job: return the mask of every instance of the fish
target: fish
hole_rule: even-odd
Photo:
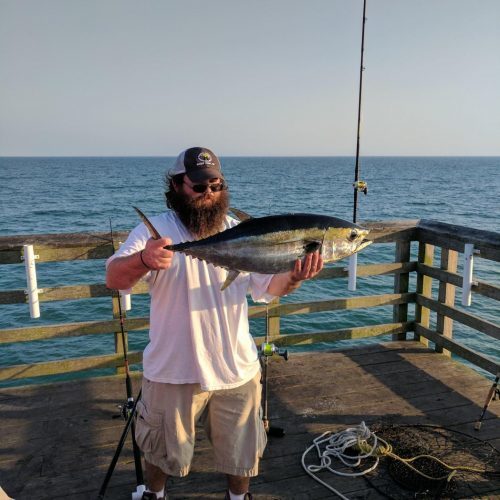
[[[229,274],[221,289],[227,288],[241,272],[253,272],[265,274],[275,274],[293,270],[296,261],[315,251],[320,251],[324,263],[334,262],[354,254],[372,243],[367,237],[369,230],[351,222],[338,218],[325,215],[305,213],[295,213],[257,217],[252,217],[241,211],[237,211],[239,219],[244,219],[237,225],[211,236],[202,239],[169,245],[164,248],[168,250],[181,253],[228,270]],[[143,213],[134,206],[154,238],[159,234]]]

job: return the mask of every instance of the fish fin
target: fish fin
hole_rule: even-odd
[[[242,210],[232,207],[230,207],[229,210],[235,215],[238,220],[243,221],[248,220],[254,218]]]
[[[305,254],[312,253],[318,250],[322,247],[323,241],[311,240],[313,241],[305,241],[304,248]]]
[[[134,206],[133,207],[136,211],[140,217],[143,223],[145,224],[149,231],[153,239],[160,239],[161,237],[160,233],[159,233],[143,212],[138,208]],[[152,282],[153,286],[156,282],[159,276],[160,272],[160,270],[156,270],[154,274],[153,283]]]
[[[142,211],[138,208],[134,206],[133,207],[136,211],[140,217],[143,223],[145,224],[149,231],[153,239],[160,239],[161,237],[160,233],[157,230]]]
[[[224,283],[221,288],[221,291],[225,290],[238,276],[240,273],[239,271],[235,270],[230,270],[226,279]]]

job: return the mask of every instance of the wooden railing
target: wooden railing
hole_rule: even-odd
[[[409,331],[423,343],[433,342],[436,351],[448,356],[452,353],[495,375],[500,371],[500,362],[472,349],[452,338],[453,321],[466,325],[495,339],[500,340],[500,329],[498,325],[455,307],[455,289],[462,286],[462,276],[457,274],[458,254],[464,251],[464,244],[473,243],[478,258],[500,263],[500,234],[430,221],[413,220],[406,221],[363,223],[371,230],[370,237],[375,244],[388,243],[395,245],[394,261],[358,266],[357,274],[360,281],[366,276],[393,275],[394,279],[389,293],[366,296],[353,296],[319,301],[283,303],[276,301],[266,306],[252,306],[249,310],[249,318],[267,318],[269,340],[279,345],[302,345],[320,342],[389,335],[398,340],[406,339]],[[91,318],[87,321],[0,329],[0,344],[17,343],[20,350],[25,342],[88,335],[115,335],[115,351],[105,355],[74,358],[28,364],[0,365],[0,382],[50,375],[113,367],[119,372],[123,367],[123,351],[120,336],[118,296],[101,283],[46,287],[40,282],[37,286],[43,290],[38,297],[43,307],[43,302],[110,297],[110,319],[98,321]],[[0,237],[0,265],[23,265],[23,245],[33,244],[38,263],[108,258],[127,233],[114,233],[114,245],[108,233],[70,234]],[[284,334],[280,329],[280,319],[288,315],[307,314],[317,312],[368,308],[381,306],[392,307],[393,317],[390,323],[297,334]],[[500,300],[500,287],[476,279],[472,286],[473,293],[496,301]],[[6,304],[26,303],[27,299],[24,289],[0,290],[0,308]],[[127,317],[125,323],[127,332],[148,329],[148,317]],[[316,279],[333,279],[347,277],[347,269],[339,266],[326,268]],[[129,364],[141,362],[142,352],[128,352]],[[143,294],[148,292],[145,284],[139,284],[132,289],[132,294]],[[439,268],[432,265],[436,247],[441,248]],[[411,260],[412,241],[419,247],[417,261]],[[409,317],[408,304],[415,304],[414,318]],[[431,328],[431,314],[436,314],[435,328]],[[409,290],[414,274],[416,278],[415,290]],[[264,339],[258,336],[255,343],[260,344]]]

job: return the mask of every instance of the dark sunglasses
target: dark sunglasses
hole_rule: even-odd
[[[199,193],[205,193],[207,189],[209,189],[213,192],[219,192],[227,189],[227,184],[223,181],[219,182],[221,183],[203,184],[198,184],[190,185],[185,182],[182,182],[188,185],[194,192]]]

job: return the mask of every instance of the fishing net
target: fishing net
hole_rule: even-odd
[[[371,427],[377,436],[391,445],[392,449],[390,453],[380,460],[379,466],[364,478],[373,487],[387,498],[396,500],[415,499],[451,499],[494,498],[490,495],[500,494],[500,452],[488,443],[472,436],[445,428],[425,425],[392,425],[381,424]]]

